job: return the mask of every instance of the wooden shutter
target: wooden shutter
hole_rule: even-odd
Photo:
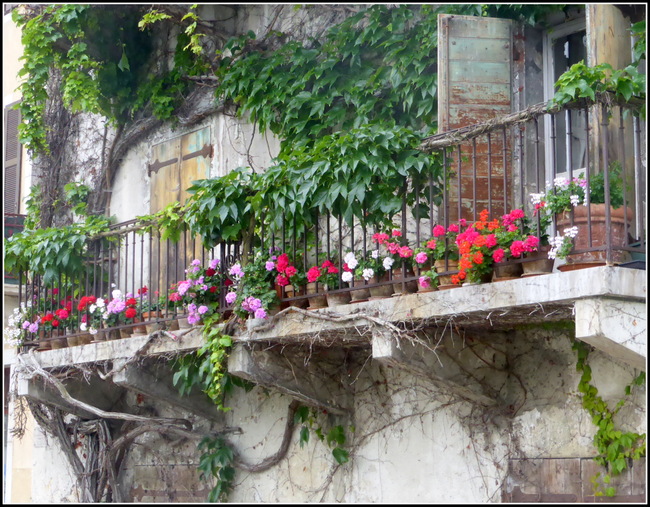
[[[15,214],[19,213],[20,193],[21,145],[18,140],[18,127],[20,123],[20,111],[16,109],[12,109],[13,105],[10,105],[5,108],[4,114],[5,136],[4,142],[5,146],[4,159],[4,200],[5,204],[4,209],[5,213],[11,213]]]
[[[504,19],[441,14],[438,18],[439,49],[438,54],[439,115],[438,119],[439,131],[442,132],[486,121],[512,112],[512,99],[513,21]],[[453,177],[449,182],[449,198],[450,220],[458,219],[458,200],[460,196],[462,207],[461,215],[470,220],[491,202],[493,216],[504,213],[504,197],[510,194],[511,188],[504,188],[504,165],[501,150],[503,146],[502,136],[493,134],[490,139],[492,156],[488,165],[488,146],[484,136],[477,140],[476,153],[476,178],[474,178],[473,152],[467,149],[472,144],[465,144],[461,152],[461,186],[459,195],[457,178]],[[511,178],[510,140],[507,139],[508,156],[506,161],[509,182]],[[455,150],[452,171],[457,172],[458,156]],[[472,202],[476,202],[476,210]]]

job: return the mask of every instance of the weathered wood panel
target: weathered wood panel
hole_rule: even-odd
[[[600,485],[604,490],[602,478],[606,473],[604,468],[596,464],[592,458],[549,458],[545,459],[510,459],[508,477],[502,493],[502,503],[592,503],[596,502],[619,503],[645,503],[646,488],[645,483],[646,462],[645,458],[633,461],[631,467],[618,476],[612,477],[610,485],[616,489],[616,496],[610,497],[595,494],[593,479],[600,473]]]
[[[438,19],[439,37],[439,124],[441,132],[487,121],[512,112],[512,70],[513,50],[512,37],[513,23],[509,20],[468,16],[440,15]],[[497,165],[496,161],[502,159],[502,143],[492,138],[491,160],[487,157],[479,157],[462,160],[461,171],[465,174],[473,174],[475,163],[477,174],[486,178],[478,182],[483,189],[489,189],[493,192],[492,196],[483,195],[484,199],[476,205],[481,209],[491,202],[494,216],[507,212],[504,206],[503,164]],[[474,196],[472,185],[463,184],[459,195],[456,183],[451,183],[450,209],[457,210],[459,198],[468,219],[473,218]],[[476,144],[476,154],[488,153],[487,138],[480,138]],[[508,157],[511,152],[509,139],[506,146]],[[459,219],[455,210],[454,215],[450,215],[449,220]],[[506,169],[511,177],[509,160]],[[492,182],[488,185],[487,178],[489,173]],[[457,166],[453,165],[452,171],[457,172]],[[464,146],[464,151],[472,148]]]

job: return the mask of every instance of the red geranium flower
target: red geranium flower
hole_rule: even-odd
[[[284,273],[284,272],[289,265],[289,259],[288,255],[285,253],[279,256],[276,263],[277,269],[280,273]]]

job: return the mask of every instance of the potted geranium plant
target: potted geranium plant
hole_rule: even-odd
[[[517,278],[523,273],[523,262],[508,262],[516,259],[520,259],[537,251],[540,245],[539,237],[530,233],[530,228],[525,212],[521,209],[515,209],[498,219],[494,219],[488,223],[488,230],[495,235],[497,243],[492,252],[492,258],[494,262],[494,273],[493,280],[496,281]]]
[[[229,292],[225,295],[225,300],[228,305],[233,305],[235,314],[243,318],[249,317],[260,318],[265,318],[279,307],[279,298],[274,285],[277,274],[275,260],[272,255],[265,255],[258,251],[243,269],[239,263],[234,264],[229,270],[230,277],[234,280],[234,284],[229,287]]]
[[[632,210],[624,206],[624,188],[620,163],[616,161],[608,167],[609,185],[609,208],[606,207],[605,172],[592,175],[588,182],[583,172],[576,179],[556,178],[551,186],[543,193],[531,194],[531,198],[536,210],[549,222],[554,217],[557,231],[555,236],[549,239],[551,246],[548,257],[567,259],[567,264],[557,269],[563,270],[605,264],[607,254],[605,250],[584,252],[573,254],[572,250],[586,250],[607,245],[606,225],[608,213],[611,227],[612,262],[623,262],[629,259],[629,252],[616,248],[627,244],[626,225],[632,222]],[[591,230],[587,231],[590,223]]]
[[[438,275],[438,289],[441,290],[459,286],[453,283],[452,276],[458,272],[459,251],[456,239],[458,235],[467,225],[466,219],[460,219],[457,223],[452,223],[447,227],[437,223],[432,229],[432,237],[424,242],[419,251],[424,251],[432,259],[435,271]]]
[[[413,258],[414,252],[412,248],[401,240],[402,236],[402,231],[398,229],[393,229],[389,235],[385,233],[373,236],[373,240],[384,247],[387,251],[386,256],[392,260],[390,268],[392,273],[392,278],[395,282],[392,287],[396,295],[403,292],[410,293],[417,291],[417,282],[411,281],[403,283],[403,279],[414,276],[413,265]]]

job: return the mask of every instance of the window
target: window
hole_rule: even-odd
[[[587,137],[585,113],[581,110],[563,112],[555,116],[554,132],[550,118],[546,118],[544,126],[545,132],[546,181],[551,181],[554,166],[556,176],[577,176],[586,163]],[[585,18],[561,24],[545,34],[544,39],[544,97],[545,101],[551,100],[555,92],[554,85],[558,78],[574,64],[582,60],[587,62]]]

